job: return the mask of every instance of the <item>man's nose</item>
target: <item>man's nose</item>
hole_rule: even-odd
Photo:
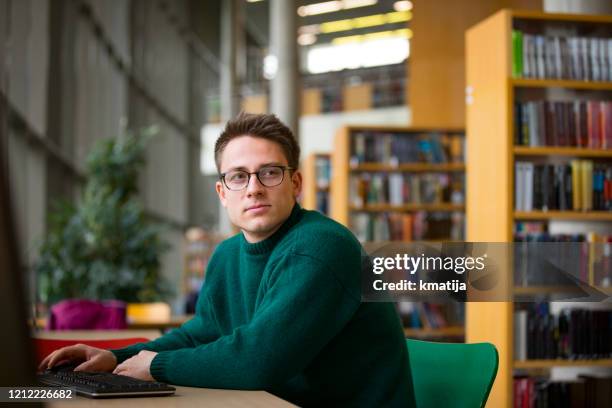
[[[247,194],[251,195],[254,194],[262,194],[265,189],[265,188],[260,182],[256,174],[252,174],[248,182],[247,189],[246,187]]]

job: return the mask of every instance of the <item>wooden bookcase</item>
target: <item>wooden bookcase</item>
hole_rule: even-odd
[[[321,182],[321,177],[318,173],[319,169],[316,162],[323,160],[329,163],[331,162],[331,155],[327,153],[320,153],[312,153],[307,156],[302,167],[303,175],[302,205],[305,209],[314,210],[318,210],[317,205],[317,196],[321,194],[327,195],[328,209],[330,205],[330,186],[329,180],[326,182]]]
[[[390,163],[368,162],[351,165],[352,138],[359,132],[377,132],[389,134],[406,134],[417,137],[424,134],[434,133],[460,135],[464,135],[464,130],[457,128],[424,128],[388,126],[346,126],[339,129],[336,135],[332,160],[333,175],[331,191],[332,197],[331,216],[343,224],[350,227],[350,215],[354,212],[378,213],[376,212],[404,213],[422,210],[440,212],[464,212],[464,205],[447,202],[441,203],[405,203],[401,205],[379,204],[372,204],[357,208],[352,205],[349,188],[351,175],[362,172],[375,173],[462,173],[466,170],[464,163],[455,162],[441,163],[404,163],[396,164]]]
[[[612,222],[612,212],[549,211],[514,212],[514,165],[516,160],[568,160],[572,158],[593,158],[612,162],[612,151],[563,147],[514,147],[514,104],[518,97],[526,92],[546,92],[553,89],[568,93],[578,92],[603,93],[611,100],[612,83],[562,80],[512,78],[512,30],[517,24],[544,29],[553,26],[558,29],[573,28],[588,33],[590,28],[599,29],[603,26],[608,32],[612,26],[612,16],[594,16],[502,10],[469,29],[466,33],[466,49],[467,157],[466,232],[468,241],[487,242],[512,242],[514,222],[521,220],[567,220]],[[471,302],[466,305],[466,342],[490,341],[498,348],[500,358],[498,374],[487,405],[493,407],[511,407],[513,399],[513,369],[547,369],[560,366],[595,366],[612,367],[612,360],[571,361],[557,360],[514,361],[513,352],[513,302]],[[512,275],[502,277],[511,289]]]
[[[357,133],[372,132],[390,134],[403,134],[409,137],[433,133],[461,135],[461,150],[463,147],[464,129],[456,128],[424,128],[389,126],[363,126],[356,125],[341,127],[336,135],[332,159],[331,204],[331,217],[351,229],[351,214],[358,212],[363,213],[412,213],[416,211],[455,212],[464,212],[464,204],[440,203],[423,204],[409,203],[403,203],[402,205],[376,204],[365,205],[358,208],[351,204],[350,189],[350,179],[352,175],[364,172],[381,173],[464,173],[466,165],[462,162],[430,163],[402,163],[398,164],[374,162],[351,163],[353,138]],[[425,339],[439,341],[463,341],[465,334],[463,324],[439,328],[405,328],[405,335],[410,338]]]

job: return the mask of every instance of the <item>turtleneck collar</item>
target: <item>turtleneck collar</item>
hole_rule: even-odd
[[[280,228],[269,237],[256,243],[249,243],[244,236],[244,233],[241,233],[241,246],[248,254],[264,254],[270,252],[281,238],[286,234],[288,230],[298,222],[301,216],[301,206],[296,202],[289,216],[280,227]]]

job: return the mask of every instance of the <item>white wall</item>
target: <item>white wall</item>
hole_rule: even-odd
[[[410,108],[406,106],[399,107],[382,108],[374,110],[330,113],[315,115],[302,116],[299,125],[299,134],[302,160],[312,152],[331,152],[333,148],[334,137],[338,129],[345,125],[387,125],[406,126],[410,124],[411,120],[411,115]]]

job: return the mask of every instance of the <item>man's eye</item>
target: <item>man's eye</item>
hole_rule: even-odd
[[[234,174],[230,174],[229,176],[229,180],[233,182],[240,181],[242,181],[247,178],[245,173],[236,173]]]
[[[276,176],[280,173],[279,169],[275,168],[265,168],[267,169],[263,169],[260,171],[260,175],[263,177],[272,177]]]

